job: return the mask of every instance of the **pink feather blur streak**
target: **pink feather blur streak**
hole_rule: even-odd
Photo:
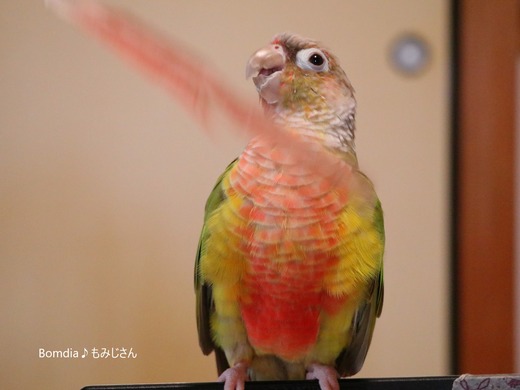
[[[115,8],[108,7],[95,1],[53,0],[46,0],[46,4],[52,8],[59,16],[88,32],[107,44],[124,58],[135,65],[172,93],[175,97],[206,130],[210,129],[213,110],[221,110],[229,119],[237,129],[251,137],[259,135],[269,136],[273,147],[280,147],[286,155],[286,161],[291,164],[300,164],[319,174],[332,179],[330,184],[342,191],[347,191],[349,187],[351,167],[318,144],[307,140],[294,131],[276,125],[259,111],[256,106],[239,97],[229,88],[219,81],[200,59],[184,46],[159,34],[134,16]]]

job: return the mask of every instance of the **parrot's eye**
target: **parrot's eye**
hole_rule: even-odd
[[[316,48],[301,49],[296,55],[296,62],[297,66],[304,70],[308,70],[316,72],[324,72],[329,70],[327,58],[322,51]]]
[[[324,61],[323,57],[319,54],[317,53],[313,53],[309,58],[309,62],[316,66],[320,66],[322,65]]]

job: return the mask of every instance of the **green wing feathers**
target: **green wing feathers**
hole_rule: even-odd
[[[380,271],[374,279],[372,285],[371,291],[367,300],[360,305],[353,318],[351,328],[351,338],[348,346],[344,349],[336,360],[336,368],[341,376],[351,376],[357,373],[362,368],[371,342],[376,320],[381,315],[382,311],[384,296],[383,263],[382,259],[383,253],[381,252],[380,267]],[[379,234],[383,244],[385,239],[384,228],[383,214],[380,202],[376,202],[373,226]]]
[[[207,355],[214,351],[216,355],[217,367],[219,374],[229,367],[223,351],[215,345],[211,332],[210,323],[211,314],[215,311],[214,306],[212,292],[212,288],[201,279],[200,270],[200,266],[201,256],[204,250],[204,245],[209,235],[206,223],[209,217],[219,206],[225,198],[224,190],[222,187],[222,181],[236,163],[238,161],[235,159],[218,179],[206,203],[204,218],[204,223],[199,241],[196,257],[194,273],[194,284],[196,295],[196,316],[199,344],[204,354]]]

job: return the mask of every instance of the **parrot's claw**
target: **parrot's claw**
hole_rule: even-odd
[[[249,366],[245,363],[241,362],[236,364],[232,367],[227,369],[219,376],[218,381],[220,382],[224,382],[224,390],[244,390],[245,385],[245,381],[249,380],[248,373]]]
[[[310,380],[316,379],[319,381],[320,389],[323,390],[338,390],[340,389],[338,380],[339,376],[338,372],[332,367],[324,365],[317,364],[313,364],[308,367],[306,378]]]

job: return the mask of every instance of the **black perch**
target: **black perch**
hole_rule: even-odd
[[[475,375],[449,376],[392,378],[362,379],[339,379],[340,390],[469,390],[520,390],[520,374],[515,375]],[[223,390],[223,383],[210,382],[206,383],[180,383],[116,385],[102,385],[86,386],[81,390]],[[246,390],[320,390],[318,381],[303,380],[301,381],[246,382]]]

